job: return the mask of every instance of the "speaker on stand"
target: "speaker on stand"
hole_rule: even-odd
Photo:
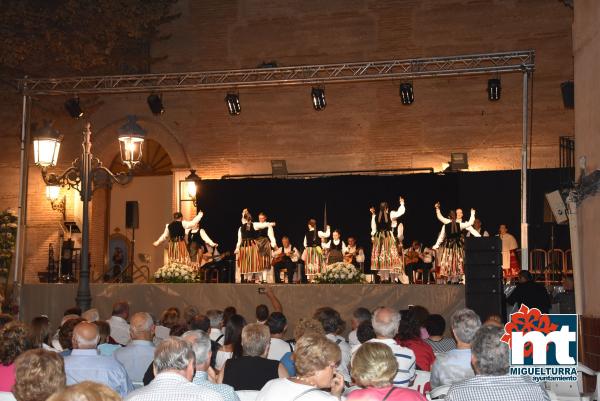
[[[500,237],[467,237],[465,241],[465,299],[466,307],[475,311],[483,321],[492,315],[497,315],[506,321],[506,305],[504,299],[504,289],[502,267],[502,243]]]
[[[125,220],[126,229],[132,229],[132,243],[130,259],[128,265],[126,269],[126,274],[124,271],[121,276],[123,282],[133,282],[133,273],[135,249],[135,230],[139,228],[139,205],[138,201],[126,201],[126,211]]]

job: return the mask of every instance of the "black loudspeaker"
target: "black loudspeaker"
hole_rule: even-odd
[[[491,315],[499,315],[504,321],[506,313],[504,298],[504,292],[502,268],[502,245],[500,237],[467,237],[465,243],[465,299],[466,307],[475,311],[483,321]]]
[[[126,209],[125,224],[127,229],[139,229],[139,208],[138,201],[126,201]]]
[[[561,90],[563,101],[564,107],[568,109],[573,109],[574,107],[574,82],[572,81],[566,81],[561,83]]]

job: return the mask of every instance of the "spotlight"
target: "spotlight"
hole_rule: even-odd
[[[313,106],[316,111],[320,111],[324,109],[327,105],[325,97],[325,93],[323,88],[316,88],[315,86],[312,90],[311,95],[312,93],[312,98]]]
[[[162,101],[162,95],[152,94],[148,96],[147,101],[149,107],[151,111],[154,115],[160,115],[164,113],[164,107]]]
[[[227,104],[229,114],[233,116],[235,115],[239,115],[241,112],[241,106],[239,98],[239,95],[230,93],[225,97],[225,101]]]
[[[500,100],[501,94],[501,80],[497,78],[495,79],[489,79],[488,82],[487,90],[488,94],[488,99],[491,101],[496,101]]]
[[[411,83],[403,83],[401,84],[400,85],[400,93],[401,101],[403,105],[409,105],[413,103],[414,101],[414,94],[413,87]]]
[[[80,106],[80,103],[79,98],[75,97],[68,100],[64,104],[66,109],[71,117],[77,119],[83,116],[84,114]]]

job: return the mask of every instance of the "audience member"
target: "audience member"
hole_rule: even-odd
[[[471,360],[476,376],[454,384],[450,388],[444,401],[470,401],[474,400],[501,401],[509,400],[514,401],[550,401],[549,396],[540,384],[535,382],[529,377],[508,375],[510,364],[509,348],[507,344],[499,341],[505,330],[492,326],[482,326],[475,335],[472,341],[472,356]]]
[[[263,304],[261,304],[256,307],[255,313],[256,317],[256,322],[262,324],[266,324],[268,318],[270,313],[269,310],[268,306]]]
[[[344,387],[344,377],[335,370],[340,363],[341,355],[340,347],[322,335],[306,334],[298,339],[294,355],[297,372],[296,377],[275,379],[266,383],[257,396],[256,401],[335,401],[339,400]],[[330,392],[324,390],[330,388]]]
[[[75,318],[71,318],[65,321],[64,322],[59,329],[58,336],[58,346],[60,349],[60,355],[64,357],[70,355],[73,348],[72,340],[74,328],[80,323],[85,321],[84,319],[77,317]]]
[[[50,336],[50,323],[48,317],[43,315],[41,315],[32,319],[30,327],[32,334],[33,347],[38,348],[55,351],[52,347],[49,346]]]
[[[423,340],[427,339],[430,336],[425,327],[425,324],[429,316],[429,311],[424,307],[420,305],[414,305],[409,308],[408,314],[413,321],[419,326],[420,330],[420,335]]]
[[[33,344],[30,330],[28,326],[18,321],[13,321],[6,324],[0,331],[0,392],[11,392],[12,388],[15,383],[15,359],[22,353],[32,348]]]
[[[198,315],[200,314],[200,312],[196,306],[192,305],[189,305],[184,308],[183,313],[183,319],[187,325],[189,325],[193,318]]]
[[[530,272],[525,270],[520,270],[518,277],[518,282],[514,290],[506,300],[511,305],[517,304],[518,308],[521,305],[525,305],[529,308],[537,308],[543,313],[549,313],[551,305],[549,294],[543,285],[534,281]]]
[[[46,401],[121,401],[121,397],[112,389],[100,383],[89,381],[85,381],[71,386],[69,386],[53,395]]]
[[[576,314],[575,303],[574,284],[572,276],[565,276],[563,279],[563,291],[556,294],[553,298],[553,303],[558,303],[559,313],[562,314]]]
[[[100,320],[100,317],[99,312],[95,307],[84,312],[81,316],[84,319],[89,322],[94,322]]]
[[[179,337],[189,330],[189,326],[184,323],[180,323],[182,324],[177,324],[173,326],[170,330],[170,335],[172,336]]]
[[[387,345],[379,343],[365,343],[359,347],[353,357],[351,374],[355,383],[364,388],[350,392],[347,398],[348,401],[356,400],[359,401],[365,400],[376,401],[386,400],[387,401],[426,401],[425,397],[415,390],[394,386],[393,382],[398,369],[398,364],[392,351]]]
[[[430,371],[435,358],[435,356],[431,346],[421,338],[421,321],[417,315],[416,317],[414,311],[419,310],[416,308],[411,308],[406,315],[406,318],[401,320],[399,327],[398,334],[396,338],[398,343],[402,346],[411,349],[414,353],[416,361],[416,369],[424,371]]]
[[[373,328],[371,320],[360,323],[356,333],[359,344],[352,349],[352,353],[362,344],[377,337]]]
[[[156,376],[150,384],[134,391],[125,399],[129,401],[162,401],[169,400],[202,401],[223,401],[223,397],[212,389],[202,388],[191,382],[194,376],[195,362],[195,355],[191,344],[177,337],[169,337],[160,343],[155,349],[153,365]]]
[[[279,312],[273,312],[268,318],[266,325],[268,326],[271,336],[270,345],[267,358],[273,360],[280,361],[285,354],[289,352],[293,352],[293,345],[283,340],[283,337],[287,329],[287,320],[283,313]]]
[[[444,337],[444,333],[446,328],[446,323],[444,318],[438,314],[430,314],[425,323],[425,327],[429,335],[429,337],[425,340],[432,348],[435,354],[447,352],[456,348],[456,342],[452,338]]]
[[[0,313],[0,329],[2,329],[5,325],[14,320],[14,319],[12,316],[12,315],[4,313]]]
[[[367,309],[363,307],[359,307],[353,311],[353,315],[351,320],[351,324],[352,330],[348,335],[348,342],[352,350],[357,346],[361,344],[357,337],[357,331],[358,327],[361,323],[366,321],[371,322],[371,312]]]
[[[471,365],[471,343],[477,331],[481,326],[481,322],[479,316],[473,311],[467,308],[456,311],[451,318],[451,329],[457,344],[456,348],[445,353],[438,354],[435,362],[432,367],[430,381],[432,388],[444,385],[449,385],[474,376],[474,372]]]
[[[242,339],[242,331],[246,323],[245,319],[240,315],[235,314],[229,318],[227,322],[224,340],[224,344],[221,349],[218,350],[216,359],[215,368],[220,371],[228,360],[232,358],[237,358],[243,356]]]
[[[65,323],[69,320],[73,319],[77,319],[81,318],[77,315],[71,314],[67,315],[65,315],[61,320],[61,322],[58,328],[52,337],[50,345],[53,348],[59,352],[63,352],[63,349],[60,342],[60,330]],[[72,337],[72,333],[71,331],[71,335]]]
[[[227,328],[226,327],[227,323],[230,317],[237,314],[236,308],[232,306],[229,306],[225,308],[223,312],[223,327]]]
[[[110,326],[110,336],[118,343],[125,346],[130,340],[130,327],[127,321],[129,317],[129,303],[125,301],[120,301],[113,304],[113,305],[111,318],[107,320]]]
[[[492,314],[487,317],[487,318],[483,323],[483,325],[490,325],[495,326],[500,328],[504,328],[504,324],[502,320],[502,317],[496,314]]]
[[[223,345],[224,339],[224,335],[222,331],[223,323],[223,312],[218,310],[207,310],[206,315],[210,321],[210,336],[211,340]]]
[[[64,315],[65,317],[69,315],[76,315],[77,317],[81,317],[82,311],[80,307],[76,306],[69,308],[64,311]]]
[[[319,335],[324,336],[325,334],[323,327],[320,322],[314,319],[309,319],[301,318],[297,323],[294,330],[294,338],[296,343],[302,336],[307,335]],[[288,351],[280,360],[281,364],[285,366],[288,372],[289,376],[295,376],[296,374],[295,364],[293,360],[293,351]]]
[[[97,348],[101,355],[110,356],[118,349],[121,348],[121,345],[117,343],[110,336],[110,326],[107,321],[98,320],[93,322],[98,328],[99,332],[99,340]]]
[[[65,371],[67,379],[67,384],[72,385],[86,380],[95,381],[106,385],[113,389],[123,397],[133,388],[126,371],[124,367],[112,357],[99,355],[96,348],[99,340],[99,334],[98,327],[93,323],[85,322],[78,323],[73,332],[73,350],[70,356],[65,357]]]
[[[178,308],[170,307],[163,311],[160,318],[159,323],[155,328],[155,332],[154,343],[157,344],[170,336],[177,336],[173,329],[177,327],[180,323],[180,313]]]
[[[377,337],[366,342],[367,343],[382,343],[389,346],[396,358],[398,365],[398,371],[394,380],[394,386],[407,387],[413,382],[415,375],[415,356],[413,351],[396,343],[394,337],[397,335],[401,318],[400,313],[389,308],[385,307],[379,307],[374,311],[372,319],[372,325]]]
[[[191,331],[202,330],[210,336],[211,332],[210,321],[208,317],[204,315],[198,314],[190,322],[189,327]],[[210,366],[215,369],[216,359],[217,353],[221,345],[215,341],[214,342],[211,337],[211,357]]]
[[[216,392],[223,396],[224,401],[240,401],[232,387],[226,384],[216,384],[209,380],[209,376],[208,372],[211,358],[211,341],[208,335],[203,331],[197,330],[184,333],[182,339],[190,343],[195,355],[195,373],[192,382],[202,388],[207,388]]]
[[[56,392],[61,390],[66,386],[66,381],[63,358],[55,352],[42,349],[34,349],[22,353],[15,361],[15,367],[16,381],[12,391],[17,401],[44,401],[50,396]]]
[[[270,340],[270,335],[268,327],[262,324],[254,323],[245,326],[242,331],[242,338],[243,356],[233,359],[227,360],[222,371],[219,376],[219,382],[227,384],[233,387],[236,391],[243,390],[259,390],[270,380],[280,377],[289,377],[285,367],[277,361],[271,360],[266,358],[268,353]]]
[[[141,387],[145,371],[152,362],[154,358],[154,352],[155,348],[152,341],[154,334],[154,323],[152,318],[148,313],[140,312],[133,315],[130,320],[130,330],[131,340],[128,345],[119,349],[114,352],[114,358],[122,364],[135,387]]]
[[[324,307],[317,309],[313,317],[321,323],[328,339],[337,344],[341,352],[341,362],[339,368],[339,372],[343,375],[345,383],[350,383],[351,379],[349,371],[351,356],[351,350],[349,345],[342,336],[338,335],[345,329],[345,323],[341,318],[340,314],[335,309],[328,307]]]

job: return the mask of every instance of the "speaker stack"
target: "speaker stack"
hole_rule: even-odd
[[[126,206],[125,221],[127,229],[139,229],[139,208],[138,201],[126,201]]]
[[[506,313],[504,298],[504,293],[502,267],[502,243],[500,237],[467,237],[465,241],[465,297],[466,307],[475,311],[483,321],[491,315],[499,315],[504,321]]]

